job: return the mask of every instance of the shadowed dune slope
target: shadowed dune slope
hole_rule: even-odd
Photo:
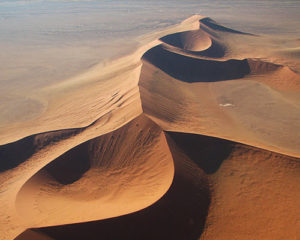
[[[229,60],[224,62],[204,60],[190,57],[171,52],[165,49],[162,44],[158,46],[153,48],[144,54],[143,60],[148,62],[175,78],[187,82],[208,82],[235,79],[241,78],[250,73],[250,68],[247,60]]]
[[[29,158],[34,154],[44,147],[49,145],[54,144],[62,140],[70,137],[78,133],[83,129],[73,129],[69,130],[54,131],[47,133],[38,134],[27,137],[18,141],[0,146],[0,172],[2,172],[16,167],[20,164],[25,161]]]
[[[278,70],[284,66],[276,64],[270,62],[266,62],[259,59],[248,59],[248,63],[250,68],[250,72],[253,74],[264,74],[272,72],[276,70]]]
[[[34,231],[40,231],[56,240],[69,239],[90,239],[88,240],[101,239],[113,240],[116,239],[145,239],[149,240],[156,239],[184,239],[191,240],[198,239],[203,231],[210,201],[210,193],[207,179],[203,170],[190,160],[189,156],[182,152],[171,138],[167,136],[169,146],[174,160],[175,174],[173,182],[170,188],[167,192],[161,199],[151,206],[143,210],[128,215],[101,221],[86,223],[60,226],[38,229]]]
[[[220,43],[220,41],[213,39],[210,41],[212,42],[210,47],[205,50],[204,50],[200,52],[194,53],[194,55],[202,57],[215,58],[221,58],[225,56],[227,50],[225,45]]]
[[[233,59],[225,61],[220,61],[200,59],[187,56],[170,51],[162,45],[160,45],[151,49],[143,55],[143,60],[146,61],[176,79],[187,82],[212,82],[237,79],[242,78],[250,74],[264,74],[269,73],[283,67],[284,66],[263,61],[259,59],[245,59],[241,60]]]
[[[235,236],[242,236],[242,239],[252,239],[258,236],[260,240],[266,238],[281,239],[286,233],[280,226],[285,226],[289,231],[288,236],[295,236],[297,226],[286,223],[286,219],[292,222],[297,221],[297,198],[300,193],[296,191],[297,186],[295,173],[299,170],[300,164],[299,159],[293,158],[264,150],[247,146],[226,140],[199,135],[169,132],[165,134],[174,160],[175,172],[174,180],[170,188],[162,198],[146,209],[127,215],[101,221],[43,228],[33,230],[44,234],[56,240],[69,239],[106,239],[110,240],[117,239],[185,239],[189,240],[204,239],[231,239]],[[292,213],[286,210],[290,208],[296,211]],[[265,203],[273,209],[266,208]],[[22,235],[17,239],[23,240]],[[285,201],[284,206],[279,203]],[[268,224],[272,218],[272,225]]]
[[[212,19],[208,17],[205,18],[202,18],[200,21],[201,26],[202,28],[204,24],[207,28],[208,27],[213,30],[218,31],[230,33],[239,34],[254,35],[252,34],[239,31],[229,28],[226,27],[219,24],[215,21]]]
[[[205,173],[210,174],[215,173],[218,169],[222,163],[224,159],[227,159],[231,152],[233,147],[233,143],[232,142],[221,139],[210,137],[194,134],[181,133],[173,132],[167,132],[168,136],[188,155],[190,159],[202,169]]]
[[[45,234],[44,234],[39,231],[27,230],[21,234],[17,237],[16,236],[15,240],[53,240],[53,238],[51,238]]]
[[[160,127],[142,115],[123,127],[115,131],[88,141],[68,151],[47,165],[26,182],[17,196],[16,205],[18,212],[27,224],[42,226],[65,224],[72,222],[81,222],[118,216],[139,210],[148,206],[159,199],[167,190],[172,182],[174,170],[172,157],[165,138]],[[84,212],[89,214],[82,214]]]

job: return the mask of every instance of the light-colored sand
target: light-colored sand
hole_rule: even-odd
[[[20,103],[35,108],[40,108],[39,115],[28,115],[27,121],[18,121],[18,116],[11,116],[11,123],[0,128],[0,239],[72,239],[199,239],[203,240],[224,239],[299,239],[299,208],[300,190],[298,185],[300,164],[300,92],[299,57],[296,49],[286,49],[285,43],[293,40],[279,41],[267,36],[259,36],[234,30],[223,26],[206,17],[193,16],[177,26],[146,37],[144,42],[149,42],[133,54],[104,65],[99,65],[73,78],[44,89],[40,94]]]

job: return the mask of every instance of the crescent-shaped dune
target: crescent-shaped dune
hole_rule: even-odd
[[[210,36],[204,31],[200,29],[196,30],[183,32],[171,34],[161,38],[160,40],[166,44],[170,45],[177,48],[191,51],[196,52],[204,51],[212,46],[212,40]]]
[[[122,239],[199,239],[202,233],[201,239],[234,238],[238,234],[243,239],[252,239],[254,234],[262,239],[267,236],[272,236],[276,238],[291,237],[295,234],[296,227],[289,222],[297,222],[297,215],[290,212],[297,211],[296,203],[299,195],[296,191],[299,178],[297,174],[300,166],[299,159],[286,156],[224,140],[205,136],[182,133],[167,132],[166,135],[175,166],[175,175],[171,187],[163,197],[151,206],[135,213],[105,220],[84,223],[34,229],[35,232],[60,240],[65,239]],[[273,222],[266,228],[264,222]],[[278,226],[283,227],[285,231],[278,231]],[[276,232],[276,236],[269,233]],[[22,235],[16,239],[23,239]]]
[[[18,194],[16,201],[16,207],[19,214],[27,224],[37,227],[95,220],[118,216],[133,212],[149,206],[163,195],[171,185],[174,171],[173,160],[161,128],[145,117],[141,116],[119,129],[115,131],[88,141],[68,151],[47,165],[26,182]],[[27,219],[30,214],[31,218]]]
[[[86,72],[43,90],[48,99],[44,112],[25,122],[12,120],[10,124],[0,128],[1,137],[0,154],[0,239],[34,240],[119,239],[185,239],[189,240],[238,239],[244,240],[261,239],[298,239],[300,232],[299,207],[300,133],[300,72],[298,52],[291,54],[281,41],[273,41],[271,37],[254,35],[227,28],[208,18],[197,15],[172,28],[155,35],[156,39],[138,49],[135,53],[102,66],[96,66]]]

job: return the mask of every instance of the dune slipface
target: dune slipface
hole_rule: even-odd
[[[95,68],[77,77],[73,82],[68,81],[50,87],[57,90],[57,96],[35,122],[39,127],[29,120],[25,125],[14,124],[1,136],[0,157],[0,239],[36,240],[95,239],[115,240],[120,239],[185,239],[189,240],[238,239],[244,240],[261,239],[298,239],[300,226],[299,213],[300,147],[300,61],[297,47],[286,49],[283,41],[277,41],[267,36],[260,36],[231,29],[205,17],[194,16],[162,34],[154,41],[137,50],[134,54],[118,60],[101,70]],[[67,98],[61,98],[61,93],[66,93]],[[285,40],[291,44],[294,40]]]

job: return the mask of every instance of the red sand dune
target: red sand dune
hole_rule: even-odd
[[[157,35],[158,39],[144,46],[134,54],[113,62],[104,69],[94,68],[74,79],[51,87],[58,92],[49,103],[48,110],[33,122],[14,123],[1,135],[0,158],[0,239],[34,240],[99,239],[111,240],[122,239],[183,239],[190,240],[237,239],[242,240],[263,239],[298,239],[300,235],[299,203],[300,195],[299,183],[300,155],[300,95],[299,55],[290,53],[281,42],[276,46],[270,37],[255,35],[234,30],[221,25],[209,18],[194,16],[175,27]]]

